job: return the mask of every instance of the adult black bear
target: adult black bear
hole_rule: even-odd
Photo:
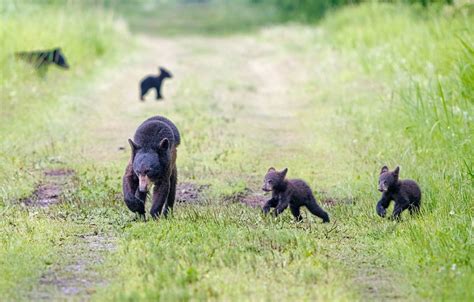
[[[322,219],[325,223],[329,222],[329,215],[318,205],[310,188],[303,180],[297,179],[285,179],[288,169],[286,168],[280,172],[276,171],[272,166],[268,171],[265,177],[262,190],[269,192],[272,191],[272,198],[266,202],[263,208],[264,213],[267,214],[273,206],[274,207],[276,216],[281,213],[289,206],[292,214],[297,221],[301,221],[302,217],[300,213],[300,207],[304,206],[313,214]]]
[[[172,74],[168,71],[162,67],[159,67],[160,73],[158,76],[154,76],[150,75],[146,77],[141,81],[140,86],[140,100],[144,102],[144,97],[145,95],[150,89],[155,88],[156,90],[156,100],[162,99],[163,97],[161,93],[161,89],[162,83],[166,78],[172,78]]]
[[[66,69],[70,68],[68,64],[65,57],[60,48],[56,48],[51,50],[47,50],[24,52],[16,52],[15,55],[16,58],[22,59],[34,65],[34,67],[40,70],[46,71],[47,67],[52,64],[54,64],[62,68]]]
[[[376,209],[378,215],[385,218],[386,211],[391,201],[395,200],[395,206],[392,215],[392,219],[399,219],[401,212],[408,208],[411,214],[419,211],[421,200],[421,191],[418,185],[415,181],[407,179],[405,180],[399,180],[399,167],[396,167],[393,171],[389,171],[388,167],[384,166],[381,170],[379,178],[378,191],[383,192],[382,197],[377,204]]]
[[[126,169],[123,179],[123,189],[124,199],[126,204],[130,210],[144,216],[145,214],[145,202],[149,188],[154,183],[152,202],[150,213],[153,218],[158,218],[162,213],[165,217],[173,207],[176,193],[177,173],[176,163],[177,153],[177,147],[180,143],[180,135],[178,130],[174,124],[167,118],[160,116],[155,116],[144,121],[138,128],[135,133],[133,141],[129,138],[129,143],[131,147],[131,158]]]

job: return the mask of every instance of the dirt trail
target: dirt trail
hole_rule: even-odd
[[[105,286],[108,282],[97,271],[97,266],[103,263],[108,253],[112,252],[115,248],[115,239],[109,236],[94,234],[84,234],[77,237],[75,243],[63,251],[62,258],[59,262],[55,263],[40,279],[39,283],[30,294],[29,298],[33,300],[51,301],[66,300],[79,300],[83,301],[88,300],[92,294],[96,292],[98,288]]]
[[[217,100],[223,115],[231,117],[240,125],[247,125],[239,129],[231,129],[236,133],[225,133],[229,135],[245,132],[249,140],[256,140],[275,147],[273,156],[278,157],[280,151],[303,150],[300,116],[312,94],[299,94],[300,89],[316,77],[324,86],[328,73],[336,73],[337,60],[331,56],[328,61],[320,62],[320,71],[313,68],[296,76],[294,70],[307,70],[308,56],[299,56],[285,50],[265,37],[280,34],[271,31],[262,33],[260,37],[238,35],[224,38],[196,37],[155,38],[144,36],[139,38],[140,50],[130,57],[124,58],[120,65],[103,74],[95,87],[84,89],[91,92],[85,96],[94,114],[87,116],[85,132],[93,132],[95,140],[101,141],[84,151],[83,156],[98,162],[105,160],[125,160],[129,155],[126,137],[131,137],[137,125],[146,117],[178,108],[180,102],[189,102],[201,92],[200,98],[210,95]],[[102,283],[97,281],[94,265],[101,262],[113,249],[113,239],[95,236],[87,236],[81,239],[81,248],[87,252],[68,255],[70,262],[54,268],[42,278],[36,297],[52,300],[66,296],[86,300]],[[154,95],[148,95],[146,102],[138,102],[138,81],[147,74],[156,73],[158,65],[163,65],[176,76],[164,84],[163,94],[166,100],[158,103],[153,99]],[[379,287],[383,283],[375,277],[362,279],[367,288]],[[182,187],[183,200],[197,194],[198,189]],[[262,197],[248,197],[247,203],[257,207],[262,201]],[[198,78],[193,92],[181,86]],[[55,296],[50,294],[51,285],[57,289]]]

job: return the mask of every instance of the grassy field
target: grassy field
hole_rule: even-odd
[[[227,16],[234,7],[189,5],[179,6],[180,14],[198,16],[189,23],[153,21],[154,7],[146,7],[145,18],[137,19],[139,9],[127,16],[133,31],[142,34],[135,38],[126,31],[117,15],[98,7],[86,10],[75,4],[36,6],[21,2],[16,6],[2,6],[0,37],[9,46],[0,49],[1,74],[0,187],[0,293],[4,300],[48,299],[107,300],[315,300],[319,301],[402,300],[468,301],[473,299],[473,178],[474,22],[472,13],[451,7],[435,10],[391,4],[367,4],[330,11],[318,24],[278,24],[277,11],[267,10],[259,20],[259,7],[245,6],[246,26],[238,27],[240,16],[222,17],[222,32],[211,15]],[[140,223],[126,208],[121,198],[121,177],[129,157],[127,141],[142,120],[157,113],[174,120],[184,137],[178,151],[179,182],[205,186],[198,201],[177,204],[172,218]],[[249,207],[240,201],[263,197],[260,188],[268,167],[289,168],[288,177],[306,179],[333,220],[328,226],[305,211],[303,223],[294,223],[288,211],[278,219],[263,216],[258,208]],[[374,207],[380,196],[375,186],[381,166],[401,166],[401,177],[418,180],[423,192],[422,213],[412,218],[405,212],[401,223],[377,217]],[[46,78],[38,78],[28,65],[13,60],[11,53],[18,50],[53,47],[60,41],[73,69],[66,72],[51,67]],[[43,208],[26,206],[21,200],[50,179],[43,172],[61,168],[75,171],[66,176],[58,204]],[[137,83],[142,76],[155,71],[158,64],[169,68],[175,77],[164,85],[165,102],[138,102]],[[161,12],[163,17],[176,15],[177,7],[170,6]]]

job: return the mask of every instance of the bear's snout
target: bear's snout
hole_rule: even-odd
[[[147,192],[148,190],[148,186],[150,181],[147,175],[139,175],[139,191],[142,192]]]

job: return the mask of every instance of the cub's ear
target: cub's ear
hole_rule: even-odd
[[[398,167],[400,166],[398,166],[394,169],[393,174],[398,177],[400,168]]]
[[[380,173],[381,174],[389,171],[388,167],[387,166],[383,166]]]
[[[277,170],[273,167],[270,167],[267,172],[273,172]]]
[[[285,178],[288,171],[288,168],[283,169],[280,173],[280,175],[283,177],[281,178]]]
[[[135,155],[138,150],[139,148],[140,150],[140,146],[135,143],[130,139],[128,139],[128,141],[130,145],[132,153],[132,159],[133,159]]]
[[[161,140],[159,144],[159,148],[162,150],[168,150],[170,143],[169,145],[169,140],[166,138],[165,138]]]

